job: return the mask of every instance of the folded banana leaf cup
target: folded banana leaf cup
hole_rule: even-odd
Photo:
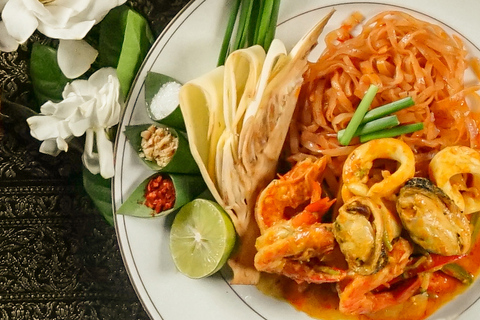
[[[162,167],[155,162],[140,156],[142,149],[141,142],[142,140],[141,133],[149,128],[153,124],[143,124],[141,125],[135,125],[127,126],[125,130],[125,135],[132,146],[137,152],[145,164],[151,169],[155,171],[173,173],[196,174],[200,173],[199,169],[191,153],[187,138],[186,137],[186,133],[170,127],[165,127],[167,129],[176,137],[178,137],[178,146],[172,158],[166,165]],[[160,125],[154,125],[157,127],[164,127]]]
[[[127,215],[144,218],[150,218],[154,217],[165,216],[181,208],[182,206],[196,198],[206,190],[206,186],[203,179],[200,175],[177,174],[169,173],[155,173],[146,179],[140,184],[120,207],[117,211],[117,214]],[[157,212],[145,204],[146,200],[147,186],[150,181],[158,177],[159,175],[172,180],[175,192],[175,201],[173,207],[167,210]]]
[[[147,113],[152,120],[170,127],[176,128],[181,130],[185,130],[185,125],[182,113],[178,104],[178,92],[181,85],[178,81],[166,75],[149,71],[147,74],[145,80],[145,98]],[[162,102],[162,106],[157,105]],[[157,111],[159,107],[161,111]]]

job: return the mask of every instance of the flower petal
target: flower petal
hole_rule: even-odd
[[[90,77],[88,81],[90,85],[96,88],[96,90],[99,90],[106,85],[107,81],[109,80],[109,76],[112,76],[118,80],[117,74],[115,69],[111,67],[105,67],[98,70],[90,76]]]
[[[110,127],[117,124],[120,117],[121,105],[119,102],[119,93],[120,89],[119,85],[115,85],[112,83],[110,81],[113,81],[112,77],[109,77],[109,83],[111,88],[105,92],[104,96],[103,96],[105,100],[102,106],[98,109],[97,116],[99,122],[105,127]]]
[[[18,0],[9,0],[6,4],[2,12],[2,19],[9,34],[20,43],[25,42],[34,32],[38,25],[38,21],[37,19],[28,8],[25,7],[22,1]]]
[[[71,8],[75,14],[81,13],[88,9],[90,5],[91,0],[89,1],[68,0],[55,0],[55,5],[57,6]]]
[[[57,144],[56,139],[50,139],[43,141],[39,149],[40,152],[46,154],[48,154],[53,156],[57,156],[61,151],[57,146]]]
[[[104,129],[100,128],[96,129],[87,129],[86,141],[84,151],[82,158],[84,165],[92,174],[96,174],[100,173],[103,178],[107,179],[113,177],[114,173],[113,152],[113,144],[108,138]],[[94,138],[95,138],[97,152],[93,152]]]
[[[41,13],[37,11],[35,15],[42,24],[43,25],[49,26],[53,28],[59,29],[64,28],[69,25],[72,18],[76,13],[75,11],[68,7],[64,7],[56,5],[52,6],[53,5],[46,5],[43,9]]]
[[[57,146],[59,150],[67,152],[68,150],[68,144],[66,140],[65,140],[61,137],[57,137],[56,142]]]
[[[67,121],[63,120],[58,122],[57,126],[59,134],[57,138],[66,139],[67,139],[71,138],[73,134],[70,129],[69,125]],[[58,141],[57,142],[58,144]]]
[[[8,32],[3,21],[0,21],[0,51],[7,52],[11,52],[17,50],[19,44]]]
[[[9,0],[0,0],[0,12],[1,12],[8,1]]]
[[[65,26],[56,26],[48,25],[42,21],[39,21],[38,30],[47,36],[51,38],[60,39],[65,39],[78,40],[83,39],[97,21],[93,20],[89,20],[87,21],[81,21],[77,23],[69,23]]]
[[[84,134],[88,128],[91,128],[93,120],[92,118],[93,110],[95,105],[93,99],[84,103],[78,107],[76,111],[68,120],[70,129],[75,136],[80,136]]]
[[[113,177],[114,173],[113,147],[113,143],[109,140],[105,131],[103,128],[96,130],[96,143],[98,152],[100,169],[100,173],[103,178],[107,179]]]
[[[40,107],[40,112],[45,115],[52,115],[56,112],[58,103],[51,101],[50,100],[46,102]]]
[[[72,96],[82,97],[82,100],[86,100],[89,99],[94,96],[95,92],[94,91],[89,84],[88,80],[87,80],[78,79],[71,82],[66,85],[63,92],[62,93],[63,98],[66,99]]]
[[[34,16],[39,17],[37,18],[42,19],[50,14],[48,10],[42,2],[38,0],[20,0],[23,4],[25,8],[29,8],[27,9],[32,12]],[[12,0],[10,0],[11,3]],[[19,0],[14,0],[17,1]]]
[[[126,2],[126,0],[104,0],[100,1],[89,1],[89,5],[82,12],[82,16],[86,19],[91,20],[95,20],[97,23],[101,21],[110,10]]]
[[[51,103],[55,107],[47,109],[46,105],[50,105],[49,102],[45,103],[41,108],[42,113],[47,110],[51,113],[53,111],[52,115],[58,118],[63,120],[69,118],[73,114],[74,114],[79,105],[84,101],[78,97],[72,96],[65,99],[58,103]]]
[[[50,116],[39,115],[37,116],[28,117],[27,122],[30,128],[32,137],[36,138],[38,140],[44,140],[54,138],[56,138],[59,134],[57,126],[59,120],[54,117]]]
[[[58,49],[57,60],[60,68],[66,77],[71,79],[79,77],[87,71],[95,60],[99,52],[83,40],[60,40]]]
[[[100,167],[98,158],[98,154],[93,152],[94,140],[94,130],[92,129],[88,129],[86,133],[85,145],[83,154],[82,155],[82,161],[85,167],[93,174],[98,174],[100,171]]]

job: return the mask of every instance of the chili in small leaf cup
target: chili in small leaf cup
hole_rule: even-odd
[[[117,214],[148,218],[168,215],[194,199],[207,189],[203,179],[200,175],[173,174],[167,173],[155,173],[140,184],[120,207],[117,211]]]

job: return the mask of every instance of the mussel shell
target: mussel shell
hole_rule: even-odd
[[[383,240],[385,230],[384,227],[383,215],[381,210],[386,208],[373,199],[368,197],[361,197],[357,196],[350,199],[340,208],[337,216],[334,222],[334,232],[335,238],[349,266],[350,270],[362,275],[369,275],[375,273],[383,267],[387,261],[386,251]]]
[[[439,188],[429,180],[425,178],[416,177],[409,180],[401,189],[396,204],[397,211],[404,227],[409,233],[412,240],[429,252],[442,255],[457,255],[464,254],[469,250],[471,241],[471,228],[468,220],[457,205]]]

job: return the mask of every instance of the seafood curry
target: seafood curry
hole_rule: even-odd
[[[477,240],[477,218],[480,207],[480,115],[466,101],[478,101],[479,83],[465,85],[463,80],[466,69],[480,70],[478,61],[469,57],[460,38],[446,33],[441,27],[415,18],[403,12],[390,11],[379,14],[364,22],[361,13],[354,13],[338,28],[325,35],[326,48],[316,62],[308,62],[307,58],[329,18],[324,19],[287,54],[280,41],[274,42],[266,54],[256,46],[230,54],[225,65],[183,86],[179,97],[193,154],[214,197],[230,214],[240,239],[240,248],[229,262],[234,272],[233,283],[256,284],[262,291],[289,301],[297,308],[321,319],[424,319],[470,284],[477,273],[480,250]],[[370,109],[410,96],[415,104],[394,113],[400,124],[422,123],[422,129],[411,133],[374,139],[364,143],[356,136],[347,145],[339,144],[338,132],[346,128],[363,96],[371,84],[379,87]],[[362,29],[355,35],[351,34],[354,28]]]
[[[479,115],[469,110],[465,99],[479,89],[478,84],[468,87],[461,80],[469,62],[460,39],[448,35],[439,27],[400,12],[384,12],[367,21],[359,35],[353,37],[349,32],[363,17],[356,12],[341,27],[326,36],[326,49],[317,61],[310,64],[306,72],[286,143],[287,160],[294,164],[290,170],[271,182],[259,195],[254,213],[261,233],[256,243],[255,267],[264,273],[259,289],[287,300],[299,309],[321,319],[424,319],[468,286],[479,272],[479,247],[476,234],[480,197]],[[372,108],[409,96],[416,104],[396,113],[402,124],[421,122],[425,128],[416,132],[391,138],[379,138],[361,144],[357,137],[347,146],[340,145],[335,135],[346,126],[368,86],[373,83],[379,87]]]

